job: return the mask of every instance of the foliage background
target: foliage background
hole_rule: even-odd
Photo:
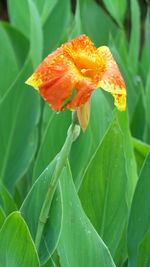
[[[0,2],[0,12],[1,18],[0,29],[0,177],[0,267],[32,266],[57,267],[109,267],[113,266],[124,267],[150,267],[150,202],[149,198],[150,186],[150,104],[150,12],[149,1],[125,0],[79,0],[75,1],[63,0],[8,0]],[[101,90],[96,90],[91,99],[91,116],[90,123],[86,132],[81,134],[77,141],[73,145],[68,162],[61,175],[58,188],[55,194],[38,253],[34,244],[39,216],[55,164],[55,156],[60,150],[66,137],[67,130],[71,122],[71,115],[68,110],[56,115],[34,90],[25,85],[24,82],[46,55],[50,53],[64,42],[81,34],[86,33],[93,41],[97,47],[105,44],[109,46],[121,70],[127,86],[127,112],[120,113],[114,108],[111,96]]]

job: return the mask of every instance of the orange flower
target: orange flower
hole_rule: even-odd
[[[81,35],[75,39],[64,44],[54,52],[47,56],[44,60],[38,67],[32,75],[26,82],[28,84],[37,89],[42,97],[49,103],[52,109],[58,112],[66,108],[73,110],[77,109],[79,121],[83,130],[87,127],[89,115],[89,105],[88,103],[91,95],[94,89],[100,87],[106,91],[110,92],[113,96],[115,100],[115,104],[120,111],[126,110],[126,95],[125,84],[115,61],[108,47],[104,46],[100,47],[97,49],[91,41],[86,35]]]

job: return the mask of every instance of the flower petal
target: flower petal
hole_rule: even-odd
[[[44,60],[35,71],[31,77],[25,82],[34,87],[38,90],[40,94],[50,105],[55,111],[59,111],[65,108],[74,109],[83,104],[87,102],[93,89],[95,88],[95,84],[93,82],[90,77],[85,77],[77,65],[79,56],[82,63],[82,58],[88,61],[88,55],[93,49],[97,50],[96,49],[90,39],[84,35],[83,35],[63,45],[58,49],[54,52],[45,58]],[[73,87],[76,91],[74,98],[68,102],[67,100],[72,96],[72,91]],[[68,103],[64,105],[65,101]],[[85,57],[87,52],[87,58]]]
[[[84,133],[88,125],[90,116],[90,101],[89,101],[87,102],[83,105],[77,108],[77,114],[78,120],[83,131]]]
[[[64,44],[54,52],[48,55],[26,82],[28,84],[36,88],[40,94],[49,104],[54,111],[60,111],[66,108],[73,110],[83,105],[88,102],[93,90],[99,86],[113,95],[115,99],[115,104],[120,110],[124,110],[126,105],[126,96],[125,85],[118,68],[108,48],[104,46],[97,49],[91,41],[86,35],[82,35]]]
[[[33,74],[27,81],[28,84],[36,88],[38,88],[39,92],[41,95],[50,105],[55,111],[60,111],[62,108],[64,101],[71,96],[72,92],[72,88],[73,88],[76,81],[77,80],[76,69],[74,65],[69,58],[65,55],[64,56],[63,50],[60,48],[53,53],[46,57],[45,59],[39,66]]]
[[[118,67],[108,47],[104,46],[97,48],[100,58],[101,56],[104,60],[106,69],[105,70],[101,80],[99,81],[98,86],[99,87],[100,87],[106,91],[110,92],[114,97],[115,101],[115,104],[120,111],[121,111],[125,110],[126,106],[126,95],[125,84]]]
[[[76,90],[76,93],[74,97],[66,106],[68,108],[72,110],[78,107],[79,107],[84,104],[88,101],[92,93],[95,88],[95,84],[92,83],[91,80],[90,80],[86,78],[81,77],[81,79],[77,82],[75,86]]]

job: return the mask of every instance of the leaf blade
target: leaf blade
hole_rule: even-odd
[[[61,180],[61,187],[63,196],[64,208],[64,221],[62,231],[58,248],[58,253],[60,258],[60,262],[62,267],[70,267],[70,266],[74,267],[78,266],[83,267],[88,267],[92,266],[99,267],[97,266],[106,267],[113,267],[115,266],[112,259],[110,254],[107,248],[103,242],[100,238],[90,222],[86,216],[81,206],[76,190],[74,186],[69,168],[67,167],[64,171]]]
[[[1,264],[5,267],[9,266],[16,267],[23,266],[21,267],[31,266],[36,267],[40,266],[39,263],[38,257],[32,240],[28,229],[26,225],[19,212],[14,212],[8,216],[5,221],[1,229],[0,234],[0,260]],[[19,237],[21,236],[22,238]]]

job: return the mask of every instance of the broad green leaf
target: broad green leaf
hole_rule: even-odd
[[[116,110],[115,109],[114,115],[116,118],[116,115],[119,122],[119,125],[121,129],[123,135],[123,139],[124,151],[126,167],[127,179],[127,187],[126,198],[128,206],[128,210],[130,210],[132,200],[138,178],[137,173],[137,168],[133,149],[133,145],[129,127],[129,123],[128,116],[127,112],[120,112]],[[126,242],[127,236],[127,226],[126,226],[128,222],[128,215],[127,213],[126,219],[126,223],[124,231],[118,247],[117,248],[114,260],[119,264],[116,266],[123,266],[120,264],[124,264],[124,260],[127,256],[127,240]]]
[[[144,78],[145,80],[147,75],[150,71],[150,67],[149,63],[150,53],[149,45],[150,41],[150,8],[148,5],[147,12],[147,13],[145,21],[144,30],[145,30],[144,33],[145,34],[144,39],[145,39],[144,42],[144,46],[142,50],[141,65],[142,74],[144,74]]]
[[[146,236],[150,229],[150,216],[149,195],[150,181],[149,177],[150,169],[150,154],[149,154],[146,159],[138,180],[132,204],[131,209],[128,228],[128,247],[129,263],[129,267],[139,267],[137,264],[137,260],[139,256],[140,252],[140,251],[144,245],[148,244],[149,248],[148,251],[147,248],[142,256],[143,258],[143,264],[140,266],[147,266],[145,265],[144,265],[144,261],[149,263],[150,259],[149,249],[150,249],[150,235]],[[144,238],[146,243],[143,243]]]
[[[149,72],[146,79],[145,92],[145,104],[146,120],[146,125],[145,138],[145,142],[146,140],[149,144],[150,142],[150,123],[149,119],[150,115],[150,107],[149,103],[150,99],[150,70]]]
[[[50,0],[52,1],[46,0],[43,1],[39,0],[34,0],[34,2],[36,6],[41,17],[42,24],[44,23],[52,11],[56,4],[59,0]]]
[[[1,142],[0,157],[0,176],[3,182],[9,190],[13,190],[16,181],[23,176],[26,172],[35,154],[37,142],[36,136],[36,129],[39,118],[40,107],[39,104],[39,97],[36,92],[25,85],[24,83],[27,78],[32,70],[32,66],[29,59],[27,59],[25,64],[21,71],[16,80],[5,96],[2,103],[0,103],[0,113],[2,114],[0,118],[0,138]]]
[[[80,4],[80,11],[82,28],[82,32],[87,34],[92,40],[95,44],[97,46],[99,46],[108,42],[110,35],[115,36],[116,32],[117,32],[117,28],[114,23],[104,10],[95,2],[97,1],[89,0],[78,0]]]
[[[45,262],[44,266],[43,264],[42,267],[57,267],[57,266],[51,257],[46,264]]]
[[[25,267],[29,266],[36,267],[40,266],[36,250],[29,231],[26,224],[25,223],[19,212],[14,212],[8,216],[5,221],[0,231],[0,262],[1,266],[6,267],[10,266],[13,267]]]
[[[150,248],[150,227],[149,229],[145,235],[144,238],[140,244],[139,249],[139,251],[137,259],[137,267],[145,267],[149,266],[150,262],[150,258],[149,254]]]
[[[130,0],[131,10],[131,33],[130,37],[129,52],[129,65],[131,73],[132,73],[136,74],[137,72],[138,65],[138,61],[140,45],[140,10],[139,5],[137,0]]]
[[[16,181],[14,191],[13,196],[17,204],[17,205],[19,209],[22,204],[30,189],[31,189],[32,183],[32,176],[33,172],[34,160],[33,160],[30,165],[26,172],[21,178],[22,179],[20,179]]]
[[[29,0],[28,0],[30,15],[30,51],[33,64],[33,68],[35,69],[39,63],[40,63],[42,59],[43,47],[43,38],[42,27],[41,23],[40,16],[36,7],[36,6],[33,1]],[[33,15],[34,13],[34,17]]]
[[[0,205],[0,229],[3,224],[5,220],[6,216],[6,215],[2,208],[1,207]]]
[[[59,256],[57,252],[57,250],[55,250],[52,256],[49,260],[45,265],[42,265],[42,267],[61,267],[60,264],[60,260]]]
[[[125,267],[124,264],[127,259],[128,255],[127,257],[127,227],[125,224],[124,230],[122,234],[122,236],[119,243],[117,248],[116,251],[114,258],[114,263],[115,261],[116,266],[123,267]]]
[[[126,162],[127,180],[127,199],[129,210],[131,205],[131,204],[135,188],[138,178],[137,173],[137,169],[136,162],[134,154],[132,139],[129,127],[129,124],[128,113],[126,112],[121,113],[123,112],[116,111],[115,117],[116,115],[118,120],[122,131],[123,137],[124,146],[124,150]]]
[[[139,173],[142,167],[146,157],[150,151],[150,145],[149,145],[145,143],[140,140],[134,138],[132,139],[133,141],[134,150],[137,166],[138,170],[138,174]]]
[[[144,96],[143,91],[140,89],[144,89],[139,87],[139,88],[141,91],[136,102],[135,110],[134,111],[132,116],[131,125],[131,129],[132,135],[136,138],[143,140],[143,138],[146,126],[145,119],[145,113]],[[138,119],[138,124],[137,121],[137,117]],[[140,128],[139,126],[140,124]]]
[[[29,37],[30,29],[30,17],[29,12],[28,1],[26,0],[22,0],[20,5],[20,1],[16,0],[7,0],[8,8],[9,18],[12,25],[13,25],[22,32],[25,36]]]
[[[127,1],[125,0],[113,0],[115,1],[107,0],[103,0],[104,3],[107,9],[110,14],[117,22],[121,27],[123,24],[123,22],[127,6]]]
[[[73,22],[73,25],[71,25],[71,32],[69,36],[70,40],[71,39],[75,38],[81,34],[82,34],[82,30],[81,17],[80,2],[80,0],[77,0],[76,5],[76,9]]]
[[[60,263],[60,259],[57,251],[56,249],[55,251],[52,256],[52,257],[55,267],[61,267]]]
[[[93,227],[89,220],[86,216],[83,210],[79,199],[74,185],[72,179],[71,174],[69,168],[65,168],[60,180],[61,180],[61,185],[63,200],[63,225],[59,243],[58,248],[58,254],[60,258],[61,267],[78,267],[76,266],[85,267],[90,267],[92,266],[97,267],[101,266],[102,267],[110,267],[115,266],[112,259],[110,254],[107,248]]]
[[[114,39],[113,37],[110,42],[110,48],[114,46],[118,54],[117,58],[118,60],[118,56],[120,57],[123,63],[124,67],[128,66],[128,39],[126,35],[126,33],[123,28],[119,29]],[[114,55],[116,56],[115,53]]]
[[[62,114],[62,112],[58,113],[51,109],[49,105],[44,100],[43,105],[43,107],[42,112],[43,112],[42,116],[41,129],[41,137],[40,146],[42,142],[42,140],[44,140],[45,136],[44,138],[46,131],[46,127],[47,129],[49,122],[50,124],[50,119],[51,121],[56,113],[59,117],[60,114]]]
[[[48,105],[48,111],[46,107],[47,116],[49,115],[48,123],[42,135],[40,146],[34,167],[33,176],[34,180],[38,177],[48,164],[56,155],[60,150],[65,140],[67,131],[69,127],[70,123],[70,119],[71,113],[70,111],[64,111],[58,114],[50,109]]]
[[[92,96],[91,103],[91,115],[89,124],[87,129],[85,133],[81,133],[75,144],[73,144],[73,145],[70,156],[70,161],[73,177],[77,188],[79,188],[80,184],[81,184],[84,171],[92,156],[95,152],[107,129],[112,119],[112,114],[111,109],[108,102],[106,98],[106,94],[104,92],[104,95],[101,89],[97,89],[93,94]]]
[[[56,157],[48,166],[36,181],[33,185],[31,189],[23,203],[20,210],[22,215],[24,218],[28,226],[32,236],[33,240],[35,240],[37,230],[37,226],[40,218],[39,218],[46,194],[51,186],[51,180],[57,160]],[[60,233],[61,229],[62,213],[62,205],[60,192],[58,189],[54,197],[50,210],[49,216],[44,228],[43,234],[40,246],[39,253],[40,260],[43,264],[47,261],[56,248]],[[51,191],[53,195],[53,190],[51,187]]]
[[[122,235],[127,218],[128,212],[126,200],[127,188],[127,182],[126,165],[124,153],[123,136],[120,129],[119,125],[116,120],[114,120],[105,135],[102,141],[99,145],[96,152],[92,158],[85,172],[83,181],[80,188],[79,195],[84,209],[97,231],[100,235],[108,247],[112,255],[114,256],[118,245]]]
[[[38,10],[36,6],[32,0],[23,0],[21,4],[18,1],[14,0],[9,0],[8,2],[8,6],[10,9],[10,18],[12,19],[12,23],[27,36],[30,40],[30,50],[34,68],[39,64],[42,58],[43,47],[43,43],[42,28],[40,16],[38,12]]]
[[[5,31],[7,35],[12,46],[19,69],[20,70],[24,64],[25,60],[26,60],[29,48],[29,42],[27,38],[18,30],[8,23],[4,22],[0,24],[1,25]],[[8,63],[7,61],[7,65],[8,67]],[[10,71],[9,74],[10,76]],[[4,40],[3,41],[4,43]],[[8,54],[8,51],[7,52]]]
[[[42,25],[50,15],[55,6],[58,1],[59,0],[50,0],[52,1],[46,0],[43,1],[39,0],[22,0],[21,3],[17,0],[8,0],[8,10],[11,23],[13,25],[17,28],[29,38],[30,32],[30,27],[34,20],[35,28],[36,33],[39,29],[38,30],[39,23],[39,19],[37,20],[37,13],[39,13],[41,20]],[[35,44],[39,46],[38,42]],[[31,8],[32,12],[30,17]],[[36,26],[36,20],[38,23]]]
[[[59,0],[58,0],[50,14],[45,22],[43,26],[44,42],[44,56],[46,56],[52,51],[56,49],[60,44],[64,35],[64,31],[66,34],[71,12],[70,1],[66,0],[61,1]]]
[[[1,53],[0,60],[0,100],[4,95],[14,79],[17,75],[19,71],[19,67],[16,59],[14,50],[11,43],[8,35],[4,28],[2,23],[0,23],[0,51],[4,51]],[[11,72],[10,69],[8,67],[9,65],[11,68]]]
[[[0,181],[0,208],[1,206],[4,211],[6,215],[8,215],[13,211],[17,209],[16,205],[12,197],[3,184]]]

